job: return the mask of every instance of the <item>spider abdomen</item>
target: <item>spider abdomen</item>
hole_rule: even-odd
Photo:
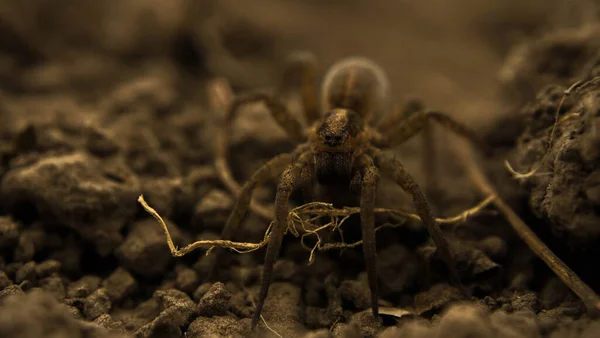
[[[355,111],[365,120],[370,122],[373,119],[379,118],[379,115],[385,110],[388,103],[389,95],[389,83],[385,74],[381,68],[369,59],[358,57],[350,57],[342,60],[333,65],[329,70],[325,76],[322,87],[322,107],[323,111],[328,111],[334,108],[344,108]]]

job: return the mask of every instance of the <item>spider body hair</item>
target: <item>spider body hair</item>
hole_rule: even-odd
[[[467,139],[478,146],[483,144],[472,131],[444,113],[425,111],[422,105],[417,105],[415,111],[408,115],[403,111],[389,111],[389,82],[382,69],[370,60],[358,57],[346,58],[332,65],[323,80],[320,101],[316,90],[315,59],[308,54],[300,54],[288,60],[288,68],[279,86],[281,95],[295,86],[299,89],[306,122],[310,126],[306,129],[291,113],[278,95],[274,96],[259,92],[237,98],[232,104],[226,116],[217,144],[215,165],[224,171],[226,160],[227,138],[232,121],[242,105],[252,102],[263,101],[277,124],[292,138],[300,143],[293,152],[279,155],[260,167],[245,184],[236,192],[238,199],[222,233],[222,237],[228,239],[238,234],[240,224],[251,206],[252,193],[256,187],[269,181],[279,179],[275,202],[275,220],[266,251],[261,286],[251,326],[256,327],[265,303],[270,285],[273,279],[273,268],[278,257],[289,214],[289,200],[294,189],[305,188],[305,199],[311,200],[313,196],[310,188],[315,181],[328,190],[349,197],[356,191],[360,199],[360,215],[362,246],[371,294],[371,305],[373,316],[378,317],[378,293],[376,267],[376,250],[374,209],[380,173],[390,178],[412,197],[416,209],[447,267],[451,276],[466,298],[469,293],[463,286],[456,270],[454,258],[425,196],[412,176],[405,170],[400,161],[382,151],[399,145],[427,129],[429,121],[433,121]],[[238,183],[232,184],[230,174],[225,171],[223,181],[236,188]],[[433,167],[429,161],[426,167]]]

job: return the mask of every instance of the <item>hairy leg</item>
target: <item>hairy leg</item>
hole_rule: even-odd
[[[292,117],[286,107],[282,103],[268,95],[263,93],[254,93],[248,95],[236,98],[230,105],[217,136],[215,154],[215,160],[214,164],[220,179],[230,192],[236,197],[240,194],[241,188],[239,184],[232,175],[227,162],[229,143],[229,139],[231,131],[231,126],[241,107],[249,103],[262,101],[266,103],[269,110],[279,125],[283,127],[289,136],[298,140],[304,140],[305,136],[302,127],[298,121]],[[272,219],[272,211],[268,208],[255,201],[251,201],[250,208],[256,213],[262,217],[268,219]]]
[[[388,155],[383,154],[381,150],[371,147],[368,152],[373,156],[375,163],[383,173],[391,178],[407,192],[411,194],[416,210],[436,246],[441,257],[447,265],[448,270],[465,297],[468,297],[468,293],[462,284],[459,277],[453,255],[434,216],[425,196],[414,179],[404,168],[398,160]]]
[[[435,144],[434,127],[431,122],[434,122],[468,140],[477,147],[486,153],[490,152],[489,148],[480,139],[475,132],[444,113],[427,111],[424,110],[424,105],[417,100],[414,100],[406,107],[403,115],[405,119],[397,119],[391,123],[379,126],[379,130],[383,135],[375,144],[381,147],[393,147],[401,144],[420,133],[422,137],[422,145],[423,149],[422,158],[422,167],[425,173],[425,188],[430,196],[439,196],[439,176],[436,163],[438,157],[437,148]]]
[[[384,116],[379,122],[376,127],[379,132],[384,133],[388,132],[392,128],[402,122],[410,116],[417,112],[425,110],[424,104],[421,100],[417,99],[412,99],[403,104],[402,108],[397,107],[389,114]]]
[[[477,147],[485,151],[489,151],[486,146],[475,132],[470,129],[446,114],[441,112],[429,111],[416,111],[408,116],[403,120],[398,122],[396,125],[387,127],[382,133],[381,141],[376,146],[383,148],[398,146],[423,131],[428,125],[430,121],[435,122],[443,127],[468,140]]]
[[[297,160],[286,169],[281,176],[280,182],[277,189],[275,204],[275,226],[272,230],[270,235],[264,262],[264,266],[261,285],[255,311],[252,318],[251,326],[254,330],[258,322],[272,281],[274,265],[278,257],[285,229],[286,229],[289,212],[289,199],[291,194],[300,178],[303,167],[310,164],[309,159],[312,159],[312,153],[306,152],[299,156]]]
[[[372,313],[374,317],[378,318],[378,289],[376,269],[376,251],[375,222],[374,213],[377,185],[379,178],[379,170],[374,164],[372,158],[365,154],[359,158],[362,174],[360,209],[361,225],[363,246],[363,250],[367,272],[369,285],[371,293],[371,299]]]
[[[301,170],[300,185],[302,189],[302,194],[305,204],[314,200],[314,166],[307,165]]]
[[[319,111],[316,72],[316,58],[312,53],[303,51],[298,51],[291,54],[286,61],[285,67],[278,92],[283,93],[298,90],[304,113],[306,124],[310,125],[319,118]]]
[[[289,153],[278,155],[260,167],[242,187],[240,191],[233,209],[222,231],[221,236],[224,239],[229,239],[233,240],[233,236],[237,233],[241,222],[248,211],[253,193],[256,187],[265,183],[278,177],[292,161],[293,154]]]

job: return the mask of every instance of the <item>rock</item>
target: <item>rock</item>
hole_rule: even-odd
[[[551,309],[557,306],[565,300],[570,292],[569,288],[557,277],[551,277],[548,281],[543,288],[540,294],[541,303],[544,309]]]
[[[382,331],[378,338],[394,338],[398,337],[415,338],[421,338],[437,336],[435,331],[430,325],[429,321],[423,320],[414,320],[402,324],[400,327],[390,327]]]
[[[135,332],[135,337],[154,337],[160,334],[171,336],[176,334],[181,335],[181,329],[189,324],[194,313],[194,308],[195,304],[191,300],[185,293],[175,289],[169,289],[154,292],[154,297],[163,309],[157,317],[149,323],[143,326]]]
[[[155,277],[163,274],[172,259],[163,231],[159,224],[153,219],[145,219],[134,224],[131,230],[122,244],[117,250],[117,255],[125,268],[139,275],[146,277]],[[169,230],[174,234],[176,228],[169,223]]]
[[[62,264],[59,261],[55,260],[46,260],[36,265],[35,269],[37,278],[44,278],[52,275],[59,272],[61,268]]]
[[[133,276],[125,269],[121,267],[119,267],[102,282],[102,286],[107,290],[108,295],[113,303],[118,303],[135,291],[137,287],[137,283]]]
[[[84,298],[86,297],[99,288],[101,281],[100,277],[91,275],[87,275],[78,280],[74,282],[69,284],[67,288],[67,297],[74,298]]]
[[[412,285],[415,281],[419,272],[419,262],[415,254],[410,251],[404,246],[397,244],[393,244],[383,249],[377,256],[377,271],[382,288],[381,289],[382,294],[388,292],[396,293],[401,292]]]
[[[503,311],[496,311],[490,316],[491,326],[497,332],[499,337],[529,337],[534,338],[541,337],[539,331],[535,313],[529,310],[524,310],[509,314]]]
[[[205,230],[221,231],[224,223],[226,222],[233,207],[234,201],[230,194],[220,189],[212,189],[197,203],[194,209],[193,223],[197,228]]]
[[[436,312],[442,309],[452,302],[462,300],[462,293],[456,288],[444,283],[437,283],[428,290],[420,293],[415,296],[415,303],[416,313],[422,315],[431,312]]]
[[[541,303],[536,293],[531,291],[520,293],[514,294],[512,301],[511,299],[511,304],[513,311],[528,310],[532,311],[535,313],[539,312],[541,308]]]
[[[10,285],[1,290],[0,293],[0,300],[2,300],[7,297],[14,295],[18,295],[25,294],[19,285]]]
[[[112,306],[107,290],[103,288],[99,288],[87,297],[85,298],[84,303],[83,313],[85,317],[89,320],[93,320],[97,318],[101,315],[109,312]]]
[[[31,228],[23,231],[20,236],[18,242],[17,246],[14,252],[14,260],[20,262],[24,262],[31,261],[36,253],[40,251],[43,247],[46,235],[42,229],[36,228]]]
[[[30,261],[22,266],[16,273],[15,278],[15,282],[19,284],[27,280],[28,281],[34,281],[36,276],[36,264],[34,261]]]
[[[211,287],[213,285],[209,282],[205,282],[197,287],[193,294],[193,299],[199,301],[208,291]]]
[[[12,285],[12,281],[9,279],[7,275],[4,271],[0,270],[0,290],[2,290],[11,285]]]
[[[303,336],[301,337],[306,338],[329,338],[333,337],[331,332],[327,329],[320,329],[307,333]]]
[[[490,327],[488,314],[486,312],[483,308],[468,304],[455,304],[448,309],[442,316],[438,325],[438,333],[437,337],[459,337],[463,338],[474,337],[489,337],[493,336],[494,330]]]
[[[144,180],[142,183],[142,192],[146,201],[164,218],[171,219],[176,208],[179,197],[184,189],[184,183],[183,179],[179,177],[175,178],[167,177],[152,177]]]
[[[600,120],[597,116],[597,86],[587,86],[565,100],[558,117],[574,113],[580,116],[562,121],[556,129],[552,144],[548,145],[548,138],[554,119],[554,114],[562,98],[565,87],[559,86],[553,92],[541,91],[530,105],[535,107],[534,114],[540,111],[549,122],[540,130],[539,123],[541,119],[533,115],[528,122],[527,127],[519,137],[514,151],[515,159],[512,164],[518,171],[526,172],[535,167],[538,173],[548,173],[544,175],[534,175],[523,182],[529,198],[529,204],[534,214],[543,220],[554,236],[558,238],[574,251],[583,254],[589,248],[593,247],[600,236],[600,230],[597,226],[600,217],[595,210],[599,204],[595,191],[600,176],[598,166],[600,158],[600,138],[595,128],[600,124]]]
[[[194,320],[189,327],[186,333],[186,337],[193,338],[226,337],[237,338],[247,337],[249,333],[249,323],[241,321],[231,317],[225,316],[215,316],[210,318],[204,317],[199,317]]]
[[[220,282],[213,284],[210,288],[199,301],[197,309],[197,313],[201,316],[209,317],[216,316],[224,315],[228,311],[230,306],[229,302],[231,298],[231,294],[227,291],[224,284]]]
[[[294,261],[287,259],[279,259],[274,266],[274,270],[273,274],[276,281],[292,281],[292,279],[298,275],[298,267]]]
[[[1,250],[10,250],[14,248],[18,242],[19,238],[20,230],[20,225],[10,217],[2,216],[4,217],[0,217],[0,246]]]
[[[85,144],[88,151],[92,154],[99,157],[108,157],[114,155],[120,151],[120,146],[115,140],[113,135],[110,135],[110,132],[101,128],[94,126],[89,126],[86,130]]]
[[[143,301],[132,310],[122,309],[118,308],[111,312],[113,319],[124,322],[129,331],[136,331],[145,325],[153,321],[157,317],[158,317],[161,311],[161,307],[157,298],[150,298],[150,299]]]
[[[367,284],[360,280],[345,280],[340,283],[339,291],[341,298],[352,302],[356,308],[361,309],[365,309],[371,307],[371,299],[370,290]]]
[[[508,248],[506,242],[501,238],[497,236],[488,236],[482,240],[478,243],[477,247],[493,259],[496,260],[502,260],[506,255]]]
[[[62,278],[57,275],[46,277],[38,281],[40,288],[51,293],[60,301],[64,299],[66,295],[65,288]]]
[[[127,333],[127,331],[124,323],[123,322],[114,320],[109,314],[103,314],[94,320],[94,324],[95,323],[107,329],[109,332],[114,333]]]
[[[199,282],[199,278],[195,270],[182,266],[178,266],[176,269],[177,276],[176,279],[176,288],[188,294],[192,294],[198,286]]]
[[[4,199],[11,202],[9,206],[14,210],[24,204],[33,205],[44,219],[50,219],[71,228],[84,238],[94,243],[99,254],[107,256],[122,240],[120,231],[125,224],[136,212],[136,199],[140,189],[137,179],[126,167],[118,163],[101,161],[83,153],[75,153],[61,156],[44,156],[31,163],[11,169],[3,178],[1,192]]]
[[[273,283],[270,287],[269,293],[265,303],[262,315],[268,323],[271,328],[283,336],[294,336],[305,333],[305,329],[301,317],[303,310],[300,288],[289,283]]]
[[[53,296],[43,291],[33,291],[26,295],[16,295],[3,300],[3,304],[0,308],[0,337],[22,338],[39,337],[91,337],[98,338],[123,337],[118,335],[110,334],[100,326],[82,321],[75,318],[66,305],[58,303]]]
[[[307,306],[305,314],[305,322],[308,328],[313,329],[322,327],[326,327],[332,324],[328,317],[326,308],[320,308],[311,306]]]
[[[363,337],[375,337],[382,327],[381,319],[374,318],[370,309],[363,311],[359,312],[353,315],[350,320],[349,325]]]

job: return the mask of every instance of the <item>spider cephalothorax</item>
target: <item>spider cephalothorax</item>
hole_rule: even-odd
[[[326,185],[337,185],[337,183],[349,182],[352,178],[352,172],[354,161],[357,152],[362,150],[366,144],[363,133],[364,129],[363,122],[360,116],[355,112],[351,110],[343,108],[335,108],[325,114],[321,121],[316,122],[310,141],[315,160],[315,175],[319,184]]]
[[[321,115],[317,98],[314,57],[306,53],[300,53],[290,59],[290,68],[294,69],[283,74],[293,74],[293,80],[284,78],[279,88],[289,90],[293,81],[299,88],[307,127],[303,127],[292,115],[277,95],[255,93],[237,98],[230,107],[218,140],[216,164],[219,170],[224,170],[227,145],[228,128],[242,105],[250,102],[263,101],[273,117],[291,138],[301,142],[293,152],[279,155],[258,169],[239,191],[237,202],[222,232],[223,238],[230,239],[238,233],[240,223],[250,207],[253,189],[267,181],[279,178],[275,202],[275,226],[269,238],[265,259],[262,283],[252,322],[253,329],[258,322],[273,276],[273,268],[278,256],[289,213],[289,198],[297,187],[309,185],[314,181],[331,189],[347,189],[339,192],[346,193],[352,185],[358,185],[360,196],[360,215],[363,249],[371,295],[372,315],[378,316],[378,297],[376,267],[375,220],[374,213],[376,192],[380,172],[393,180],[412,196],[416,209],[454,280],[466,295],[456,272],[453,256],[424,195],[416,182],[397,159],[383,153],[382,149],[398,146],[427,128],[428,122],[432,120],[477,144],[481,144],[475,134],[445,114],[418,109],[407,114],[397,111],[383,115],[388,110],[387,103],[388,81],[383,71],[373,62],[363,58],[347,58],[333,65],[324,77],[321,94]]]

